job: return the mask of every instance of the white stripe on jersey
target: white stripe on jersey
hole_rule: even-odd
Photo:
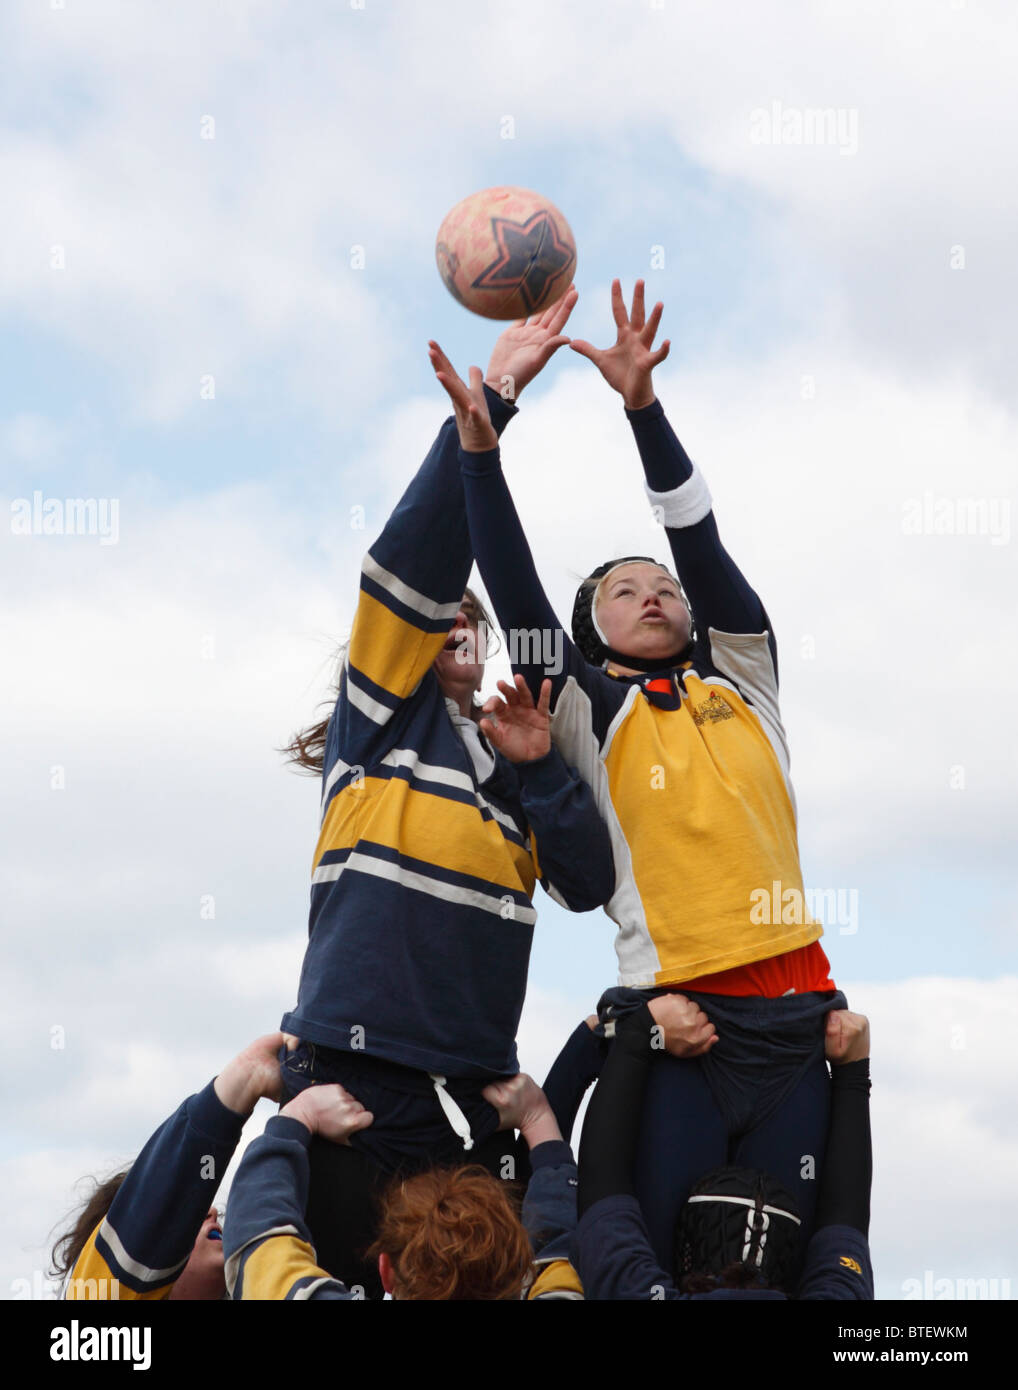
[[[440,604],[417,591],[377,563],[369,552],[362,563],[362,573],[388,592],[401,603],[428,619],[454,621],[462,603],[462,596],[451,603]]]

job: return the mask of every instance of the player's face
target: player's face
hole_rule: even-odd
[[[226,1292],[222,1232],[216,1209],[211,1207],[202,1225],[188,1261],[173,1287],[169,1297],[174,1300],[186,1300],[190,1301],[222,1299]]]
[[[433,665],[444,692],[454,699],[463,688],[470,691],[479,689],[483,679],[486,653],[483,632],[479,624],[479,615],[471,597],[465,595],[445,644]]]
[[[645,660],[664,659],[678,652],[688,643],[690,634],[690,617],[676,581],[660,568],[646,563],[631,563],[611,571],[600,584],[596,598],[596,618],[610,648],[624,655],[630,655]]]

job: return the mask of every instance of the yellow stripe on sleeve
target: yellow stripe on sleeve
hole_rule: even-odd
[[[556,1260],[544,1265],[528,1292],[528,1301],[549,1298],[572,1299],[584,1299],[583,1287],[577,1272],[569,1262],[564,1260]]]
[[[447,632],[431,633],[425,632],[399,617],[373,596],[361,591],[353,625],[349,647],[349,659],[351,666],[397,698],[402,699],[410,695],[440,653],[448,636]]]
[[[328,1272],[317,1266],[315,1251],[311,1245],[295,1236],[279,1235],[267,1239],[247,1256],[242,1269],[242,1299],[247,1300],[284,1300],[296,1281],[306,1278],[330,1279]]]

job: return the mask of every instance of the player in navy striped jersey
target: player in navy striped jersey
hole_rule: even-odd
[[[538,877],[558,901],[577,911],[601,906],[613,894],[614,874],[608,835],[590,790],[549,743],[546,695],[518,702],[489,743],[478,729],[472,698],[483,674],[483,656],[460,641],[477,623],[466,587],[473,559],[460,475],[456,424],[450,418],[362,565],[359,594],[335,708],[323,740],[321,829],[313,861],[309,937],[296,1004],[281,1024],[300,1044],[283,1066],[287,1096],[314,1082],[341,1083],[374,1114],[373,1126],[353,1136],[350,1149],[321,1144],[312,1147],[309,1219],[321,1263],[354,1284],[371,1280],[370,1270],[348,1268],[350,1253],[366,1233],[362,1216],[381,1176],[438,1162],[476,1161],[499,1171],[506,1142],[497,1136],[498,1115],[481,1093],[486,1083],[518,1072],[515,1038],[525,992],[535,915],[531,900]],[[568,301],[535,322],[506,329],[495,344],[485,388],[491,417],[501,431],[517,410],[496,388],[509,380],[515,398],[562,344]]]

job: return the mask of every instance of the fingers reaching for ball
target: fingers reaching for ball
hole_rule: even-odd
[[[645,313],[644,282],[638,279],[634,290],[631,314],[627,312],[620,282],[617,278],[612,284],[611,305],[617,332],[617,342],[612,348],[598,349],[584,340],[573,340],[570,347],[593,362],[609,385],[622,395],[628,410],[641,409],[653,403],[655,396],[651,374],[654,368],[667,359],[671,344],[667,339],[655,351],[653,344],[663,313],[663,303],[657,303],[647,318]]]
[[[576,288],[572,286],[562,299],[539,315],[518,320],[500,334],[493,348],[484,380],[506,400],[516,401],[522,391],[547,364],[560,347],[567,345],[570,340],[562,331],[578,299]]]
[[[461,445],[465,452],[485,452],[496,447],[499,440],[492,424],[484,391],[482,374],[477,366],[469,368],[469,388],[460,378],[437,342],[432,339],[429,343],[429,357],[438,380],[449,396],[452,403]]]

